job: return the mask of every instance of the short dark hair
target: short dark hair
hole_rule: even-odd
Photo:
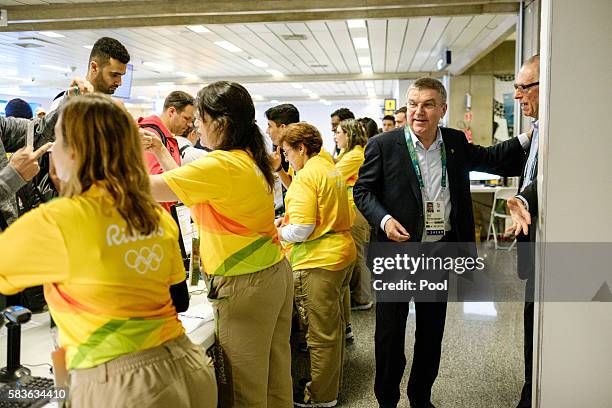
[[[287,125],[299,122],[300,118],[298,109],[292,104],[279,104],[281,105],[274,106],[270,108],[265,111],[265,115],[267,119],[274,122],[278,126],[283,125]]]
[[[367,137],[368,138],[372,137],[378,134],[378,127],[375,121],[369,117],[359,118],[358,120],[362,125],[366,133]]]
[[[6,104],[5,109],[5,115],[8,117],[12,117],[28,119],[32,119],[33,113],[30,105],[24,100],[19,98],[16,98],[11,100]]]
[[[174,107],[178,113],[182,111],[188,106],[194,105],[194,98],[189,94],[185,92],[181,91],[172,91],[166,98],[164,102],[163,109],[165,112],[169,107]]]
[[[330,117],[337,116],[340,120],[340,121],[348,119],[355,119],[355,115],[347,108],[340,108],[333,112],[330,116]]]
[[[393,113],[396,114],[402,113],[406,114],[407,112],[407,107],[405,106],[403,106],[401,107]]]
[[[395,122],[395,120],[394,116],[390,115],[385,115],[382,119],[382,121],[389,120],[390,120],[394,122]]]
[[[99,65],[103,66],[112,58],[117,60],[126,65],[130,60],[130,56],[126,48],[116,39],[108,37],[102,37],[95,42],[91,51],[89,58],[89,62],[95,60]]]

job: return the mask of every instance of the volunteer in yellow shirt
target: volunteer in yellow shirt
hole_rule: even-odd
[[[0,235],[0,247],[4,249],[0,261],[0,292],[10,294],[36,284],[43,284],[50,312],[59,329],[59,342],[65,355],[66,368],[70,370],[70,404],[76,407],[130,407],[139,406],[216,407],[217,391],[212,363],[201,348],[190,343],[177,316],[177,309],[184,311],[189,305],[184,270],[178,245],[178,230],[172,218],[156,203],[151,195],[136,123],[126,111],[106,96],[86,95],[73,98],[64,107],[55,129],[56,139],[53,155],[58,177],[65,183],[64,196],[27,213]]]
[[[353,214],[350,208],[345,184],[339,172],[335,169],[334,164],[319,154],[322,144],[321,135],[315,127],[304,122],[289,125],[281,137],[281,143],[288,161],[297,172],[287,192],[285,199],[286,216],[278,232],[284,242],[288,242],[287,255],[294,271],[296,309],[306,330],[306,339],[310,354],[311,367],[310,371],[311,379],[305,386],[304,395],[297,396],[293,402],[297,407],[320,406],[331,407],[336,405],[342,376],[342,359],[344,347],[344,331],[345,325],[341,302],[341,290],[344,284],[348,285],[348,273],[355,259],[355,248],[350,232]]]
[[[293,283],[290,265],[283,256],[274,223],[273,173],[262,133],[255,122],[255,109],[251,98],[245,88],[236,83],[223,81],[211,84],[201,89],[197,96],[200,139],[203,145],[213,150],[206,156],[184,166],[172,169],[173,164],[167,152],[156,142],[153,151],[166,171],[162,176],[151,176],[153,195],[160,201],[179,200],[191,207],[191,213],[199,227],[201,257],[204,269],[209,278],[209,297],[215,306],[217,331],[216,338],[223,355],[223,366],[218,373],[223,380],[219,388],[221,407],[277,408],[292,407],[291,353],[289,340],[290,336],[293,298]]]
[[[370,272],[366,266],[365,249],[370,236],[370,228],[367,221],[356,207],[353,200],[353,187],[358,178],[359,170],[364,160],[364,147],[367,142],[367,135],[361,123],[354,119],[348,119],[341,122],[336,129],[335,141],[342,150],[336,162],[336,168],[341,174],[347,186],[350,202],[355,214],[355,219],[352,226],[351,231],[357,250],[357,257],[350,281],[350,295],[345,298],[345,309],[366,310],[372,307],[370,283]]]

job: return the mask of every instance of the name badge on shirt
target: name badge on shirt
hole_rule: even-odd
[[[442,237],[445,232],[445,223],[444,214],[445,216],[444,201],[437,201],[427,200],[424,202],[425,210],[425,223],[426,235],[429,237]]]

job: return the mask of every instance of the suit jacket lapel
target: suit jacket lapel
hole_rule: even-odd
[[[405,164],[407,178],[414,196],[422,208],[423,205],[421,192],[417,177],[409,154],[404,132],[398,132],[398,135],[396,136],[396,140],[398,147],[398,153],[400,156],[400,163]]]

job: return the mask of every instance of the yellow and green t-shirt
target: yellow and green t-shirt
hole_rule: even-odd
[[[341,173],[342,177],[346,184],[349,195],[349,201],[351,205],[354,205],[353,196],[353,188],[358,178],[359,170],[364,161],[364,147],[357,145],[348,152],[342,151],[338,158],[338,160],[335,165],[337,170]]]
[[[108,193],[93,185],[89,190],[76,197],[57,199],[25,214],[0,235],[0,291],[5,294],[15,293],[29,286],[44,284],[45,297],[54,320],[59,330],[59,343],[66,351],[67,369],[90,368],[129,353],[158,346],[183,334],[184,330],[171,299],[169,287],[185,280],[185,273],[178,244],[178,228],[169,214],[160,208],[161,219],[158,230],[147,236],[137,234],[127,235],[126,223],[115,208]]]
[[[249,153],[242,150],[223,151],[215,150],[204,157],[162,175],[168,185],[185,205],[191,207],[191,214],[199,228],[201,259],[206,273],[210,275],[235,276],[253,273],[269,267],[281,261],[283,256],[274,223],[274,198],[263,174]]]
[[[351,230],[354,214],[349,205],[346,187],[339,172],[335,169],[334,164],[319,154],[309,159],[303,168],[297,174],[287,192],[285,199],[286,214],[284,224],[315,224],[315,229],[305,242],[291,244],[287,245],[287,256],[294,270],[320,268],[335,271],[343,269],[350,265],[356,258],[355,246],[351,234]]]

